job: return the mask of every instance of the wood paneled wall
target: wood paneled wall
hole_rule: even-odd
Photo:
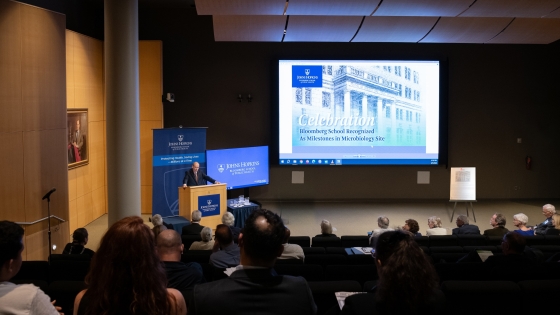
[[[46,200],[42,200],[42,196],[52,188],[56,188],[56,192],[51,196],[50,213],[68,221],[68,181],[66,147],[66,87],[64,47],[65,43],[65,15],[8,0],[0,0],[0,179],[0,220],[8,220],[20,222],[30,222],[46,217],[48,213]],[[43,222],[25,227],[25,245],[24,258],[29,260],[46,259],[48,253],[47,220]],[[56,220],[52,220],[52,241],[60,246],[68,237],[68,224],[59,224]]]
[[[152,166],[153,144],[153,129],[163,128],[163,113],[162,100],[163,90],[162,86],[163,82],[162,73],[162,41],[145,40],[139,42],[139,61],[140,83],[140,133],[141,139],[140,143],[141,155],[141,183],[142,213],[152,214]]]
[[[66,29],[66,60],[67,108],[88,108],[88,116],[89,164],[68,171],[69,199],[69,225],[70,233],[79,227],[83,227],[107,212],[106,156],[105,115],[104,75],[103,62],[103,42],[98,40]]]

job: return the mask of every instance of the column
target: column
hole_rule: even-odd
[[[138,13],[138,0],[104,0],[104,17],[105,37],[104,48],[105,68],[106,116],[108,203],[109,226],[126,216],[141,215],[140,155],[139,104]]]
[[[344,93],[344,117],[349,117],[351,113],[351,101],[350,90],[345,90]]]

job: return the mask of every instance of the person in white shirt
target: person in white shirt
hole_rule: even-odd
[[[13,314],[17,315],[21,314],[46,315],[59,315],[60,307],[55,307],[48,296],[41,290],[37,287],[31,284],[25,284],[17,285],[8,281],[19,272],[22,264],[22,253],[24,248],[23,241],[24,230],[20,226],[13,222],[7,221],[0,221],[0,314]]]
[[[442,222],[440,218],[435,216],[433,216],[428,218],[428,224],[429,228],[426,232],[427,237],[428,236],[435,235],[447,235],[448,233],[447,229],[443,228],[442,227]]]

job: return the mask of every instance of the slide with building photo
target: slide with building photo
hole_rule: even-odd
[[[279,60],[279,140],[280,164],[292,165],[297,164],[335,165],[370,164],[437,164],[439,140],[439,118],[440,70],[439,61],[404,61],[360,60],[315,61],[309,60]]]

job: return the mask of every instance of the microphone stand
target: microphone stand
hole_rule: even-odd
[[[57,190],[54,188],[52,188],[42,199],[42,200],[47,199],[48,217],[48,239],[49,253],[49,257],[48,259],[50,263],[50,261],[52,253],[52,249],[51,230],[51,221],[50,202],[50,195]]]

